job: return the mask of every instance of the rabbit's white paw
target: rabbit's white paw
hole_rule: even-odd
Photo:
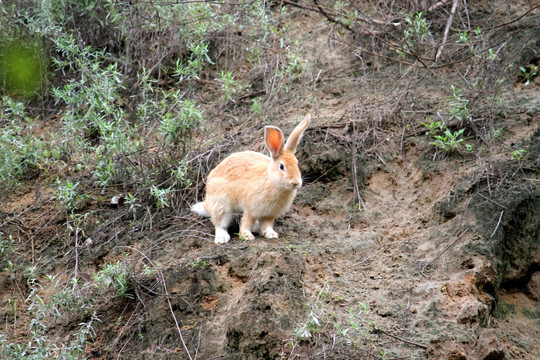
[[[230,239],[230,235],[228,233],[226,229],[218,228],[216,228],[215,241],[216,244],[223,244],[228,243]]]
[[[244,231],[244,232],[240,234],[241,239],[245,240],[249,240],[250,241],[255,239],[255,236],[251,233],[253,232],[248,231]]]
[[[272,239],[278,238],[278,234],[272,228],[268,228],[263,231],[263,235],[265,238]]]

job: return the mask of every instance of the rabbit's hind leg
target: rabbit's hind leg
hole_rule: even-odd
[[[212,217],[212,222],[215,227],[215,244],[224,244],[230,241],[230,236],[227,230],[229,226],[233,219],[233,214],[224,214],[222,215],[217,215]]]

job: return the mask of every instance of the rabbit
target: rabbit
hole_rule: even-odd
[[[270,153],[270,157],[258,152],[248,151],[233,153],[216,166],[208,175],[206,186],[206,196],[204,201],[196,203],[191,207],[192,211],[202,216],[210,217],[215,229],[215,244],[224,244],[230,241],[230,236],[227,230],[235,214],[243,213],[240,225],[240,237],[249,240],[255,239],[252,230],[270,239],[279,237],[273,228],[274,219],[287,211],[292,203],[297,191],[302,186],[302,180],[298,165],[298,161],[294,154],[297,146],[310,120],[310,115],[307,115],[300,124],[296,126],[285,143],[283,133],[277,126],[266,126],[264,136],[266,147]]]

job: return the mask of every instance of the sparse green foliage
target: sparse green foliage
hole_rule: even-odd
[[[470,40],[469,34],[467,30],[462,31],[460,30],[459,29],[457,35],[458,37],[456,41],[459,43],[468,44]]]
[[[113,264],[108,264],[94,276],[94,280],[99,288],[105,290],[111,287],[115,289],[117,296],[122,297],[133,298],[133,295],[129,293],[131,287],[130,283],[131,277],[128,266],[122,262],[118,261]]]
[[[498,139],[501,138],[502,134],[504,129],[502,128],[498,128],[493,131],[492,137],[495,141],[496,140]]]
[[[194,42],[190,42],[187,46],[188,49],[191,53],[190,58],[184,63],[179,59],[176,63],[175,76],[179,77],[179,82],[186,80],[195,79],[199,79],[198,73],[203,69],[205,62],[212,64],[212,62],[208,55],[208,47],[209,43],[203,39]]]
[[[313,333],[319,330],[321,326],[321,320],[320,320],[324,313],[323,303],[322,302],[324,294],[328,291],[326,284],[319,293],[319,294],[316,300],[305,305],[309,311],[307,315],[306,320],[298,325],[294,331],[294,335],[297,340],[306,340],[312,337]]]
[[[498,58],[496,51],[490,48],[491,49],[488,49],[487,59],[491,61],[495,61],[499,59]]]
[[[221,84],[221,88],[223,92],[223,95],[225,102],[235,102],[236,97],[241,94],[245,87],[245,86],[242,82],[237,80],[234,75],[232,71],[226,71],[222,70],[219,75],[219,76],[216,80]]]
[[[355,348],[366,346],[374,346],[374,343],[377,337],[374,333],[375,328],[373,323],[365,319],[365,315],[370,314],[366,303],[361,303],[355,308],[352,307],[349,309],[348,324],[343,324],[339,321],[335,323],[335,328],[336,334],[344,337],[347,345],[352,346]]]
[[[260,97],[258,97],[253,99],[252,98],[252,103],[250,109],[253,114],[258,117],[262,117],[263,115],[264,109],[263,104]]]
[[[27,117],[24,106],[21,102],[17,102],[6,96],[1,99],[0,118],[0,159],[0,190],[7,187],[19,184],[19,182],[33,173],[39,172],[40,167],[46,160],[46,145],[42,140],[31,135],[30,130],[33,125],[32,120]]]
[[[190,140],[193,130],[200,126],[202,119],[202,113],[195,104],[188,100],[176,101],[173,103],[173,107],[177,107],[177,112],[174,116],[172,112],[167,112],[162,119],[159,128],[160,133],[170,142],[175,145],[182,143],[186,143]]]
[[[285,67],[283,71],[283,74],[288,76],[291,82],[298,79],[307,68],[306,62],[299,54],[299,53],[294,51],[291,47],[286,47],[286,54],[287,62]],[[294,45],[297,46],[297,44]]]
[[[209,266],[206,260],[199,258],[195,259],[190,265],[192,268],[196,269],[198,268],[203,269]]]
[[[57,299],[53,297],[51,301],[46,300],[40,293],[43,288],[34,276],[31,270],[27,282],[30,289],[30,293],[26,301],[28,304],[27,312],[31,319],[25,343],[9,342],[4,335],[0,335],[0,346],[2,349],[2,359],[14,360],[31,359],[43,360],[48,359],[77,359],[84,358],[87,343],[95,334],[94,327],[94,323],[99,321],[95,314],[89,316],[90,320],[79,324],[79,328],[68,337],[61,340],[48,333],[49,328],[53,321],[61,316],[58,306]]]
[[[409,13],[405,18],[406,26],[404,30],[405,50],[419,51],[420,47],[427,42],[433,42],[433,37],[429,29],[431,24],[427,20],[423,12],[418,12],[414,13]]]
[[[452,94],[449,98],[449,106],[450,104],[449,112],[451,116],[459,120],[465,120],[470,116],[470,111],[468,107],[469,101],[465,96],[463,90],[455,87],[455,86],[451,84]]]
[[[13,254],[16,248],[16,244],[11,234],[10,235],[6,235],[1,232],[0,233],[0,268],[1,270],[4,266],[3,267],[4,262],[8,262]]]
[[[430,118],[428,118],[428,122],[422,124],[427,130],[426,134],[432,137],[433,139],[430,144],[447,153],[457,150],[463,145],[464,139],[463,136],[465,129],[463,128],[453,131],[447,128],[446,124],[442,121],[434,121]],[[470,111],[468,107],[469,101],[464,95],[462,89],[459,89],[452,85],[452,96],[449,97],[449,112],[452,118],[462,121],[468,119],[470,115]],[[473,146],[470,144],[464,144],[464,145],[469,152],[473,151]]]
[[[314,334],[319,333],[318,339],[325,336],[331,339],[333,346],[340,344],[358,349],[367,354],[374,354],[378,352],[383,356],[387,355],[384,350],[379,350],[377,344],[376,325],[373,321],[369,320],[370,311],[366,303],[360,303],[355,306],[350,307],[346,318],[342,317],[330,312],[328,307],[331,302],[336,299],[344,300],[340,296],[334,297],[330,288],[326,284],[321,290],[315,300],[308,303],[306,307],[308,311],[304,321],[297,325],[294,331],[294,337],[291,341],[291,347],[294,348],[299,341],[312,341]]]
[[[172,177],[174,181],[174,186],[179,187],[188,187],[192,185],[192,181],[188,177],[188,173],[189,169],[185,162],[181,161],[176,168],[171,171]]]
[[[82,193],[78,187],[80,183],[73,183],[68,179],[64,184],[57,178],[57,197],[66,213],[71,213],[76,210],[86,201],[87,197],[84,193]]]

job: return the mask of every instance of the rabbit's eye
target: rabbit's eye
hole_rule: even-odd
[[[285,171],[285,167],[284,164],[280,163],[279,167],[281,171],[285,172],[283,171]]]

